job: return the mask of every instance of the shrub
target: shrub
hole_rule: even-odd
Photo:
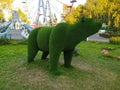
[[[105,33],[99,33],[100,36],[105,38],[109,38],[114,36],[115,37],[120,36],[120,30],[114,31],[116,30],[108,30],[110,31],[106,31]]]
[[[111,37],[110,39],[110,43],[116,44],[120,44],[120,36],[116,37]]]
[[[41,50],[43,52],[41,60],[42,59],[46,59],[49,53],[50,55],[50,71],[56,74],[58,74],[58,72],[57,72],[59,56],[60,56],[61,52],[64,52],[64,66],[67,67],[71,67],[72,55],[74,49],[76,45],[85,39],[89,36],[93,34],[98,32],[99,28],[101,27],[101,23],[100,22],[96,22],[92,19],[83,17],[82,19],[74,24],[64,23],[65,22],[57,24],[55,27],[50,27],[46,26],[35,29],[30,33],[28,40],[28,62],[33,62],[34,60],[34,58],[39,50]]]
[[[103,33],[99,33],[99,36],[106,38],[110,38],[111,36],[111,34],[107,32]]]
[[[28,40],[26,39],[22,39],[24,40],[20,40],[19,39],[18,44],[27,45],[28,44]]]
[[[1,38],[0,41],[0,45],[3,45],[10,44],[10,40],[9,40],[6,38]]]
[[[12,45],[27,45],[28,41],[27,39],[23,39],[19,40],[10,40]]]

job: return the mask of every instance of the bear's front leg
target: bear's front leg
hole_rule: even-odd
[[[28,62],[33,62],[34,58],[36,55],[39,49],[36,41],[37,33],[39,30],[36,29],[32,31],[29,36],[28,41]]]
[[[49,45],[50,59],[50,70],[55,74],[59,74],[58,67],[58,61],[61,53],[64,48],[65,44],[66,36],[66,31],[67,25],[63,23],[59,24],[52,30],[49,41]]]
[[[71,66],[72,56],[74,49],[73,50],[65,51],[64,52],[64,66],[66,67],[70,67]]]
[[[53,49],[51,53],[50,51],[50,72],[52,72],[54,74],[59,74],[58,67],[58,62],[60,55],[61,51],[54,50]]]
[[[38,48],[30,44],[28,46],[28,61],[29,63],[34,61],[34,59],[38,51]]]

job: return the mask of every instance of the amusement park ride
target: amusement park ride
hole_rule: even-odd
[[[25,10],[27,14],[29,19],[33,19],[31,20],[35,22],[32,23],[36,26],[40,26],[38,25],[40,20],[42,23],[42,25],[54,25],[52,14],[53,15],[52,9],[53,10],[54,8],[56,12],[59,11],[57,7],[59,7],[55,5],[55,2],[53,4],[52,1],[55,1],[60,4],[66,6],[68,8],[68,12],[66,13],[70,13],[71,9],[72,8],[74,3],[78,1],[74,0],[66,0],[68,1],[72,4],[70,5],[66,4],[59,0],[38,0],[38,7],[35,13],[35,10],[33,11],[34,15],[29,14],[32,12],[29,10],[29,5],[27,0],[23,2],[25,4],[26,8],[26,10]],[[41,18],[42,16],[42,20]]]
[[[51,0],[38,0],[38,6],[36,16],[34,15],[33,17],[36,19],[32,20],[34,24],[35,27],[33,28],[38,27],[39,21],[42,21],[42,24],[45,25],[51,25],[55,24],[53,22],[52,14],[51,3],[50,5]],[[15,30],[16,29],[14,25],[17,23],[19,23],[18,28],[18,30],[19,28],[21,32],[21,36],[24,38],[28,38],[29,32],[32,32],[30,31],[34,29],[29,25],[27,24],[20,24],[23,22],[18,20],[20,19],[17,19],[13,18],[17,16],[17,18],[20,18],[16,15],[13,15],[13,17],[12,21],[9,21],[4,23],[0,25],[0,37],[5,37],[14,29],[12,28],[10,27],[14,27]],[[71,9],[72,8],[74,3],[78,1],[74,0],[72,0],[70,1],[71,5],[68,5],[64,3],[59,0],[55,0],[58,2],[63,5],[65,5],[68,9],[68,13],[70,13]],[[26,0],[22,2],[22,3],[26,5],[26,10],[28,18],[32,19],[32,16],[30,16],[30,12],[27,5],[28,3],[28,1]],[[42,16],[42,20],[40,20],[41,18]]]

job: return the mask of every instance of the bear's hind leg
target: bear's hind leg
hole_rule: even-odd
[[[71,51],[64,51],[64,63],[65,67],[70,67],[71,65],[72,58],[73,50],[69,50]]]
[[[50,52],[43,52],[42,55],[41,60],[43,60],[47,59],[47,57],[49,53]]]

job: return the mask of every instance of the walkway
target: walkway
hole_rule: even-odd
[[[97,33],[93,35],[88,37],[87,40],[90,41],[94,41],[105,42],[109,42],[109,39],[108,38],[100,37],[98,33]]]

